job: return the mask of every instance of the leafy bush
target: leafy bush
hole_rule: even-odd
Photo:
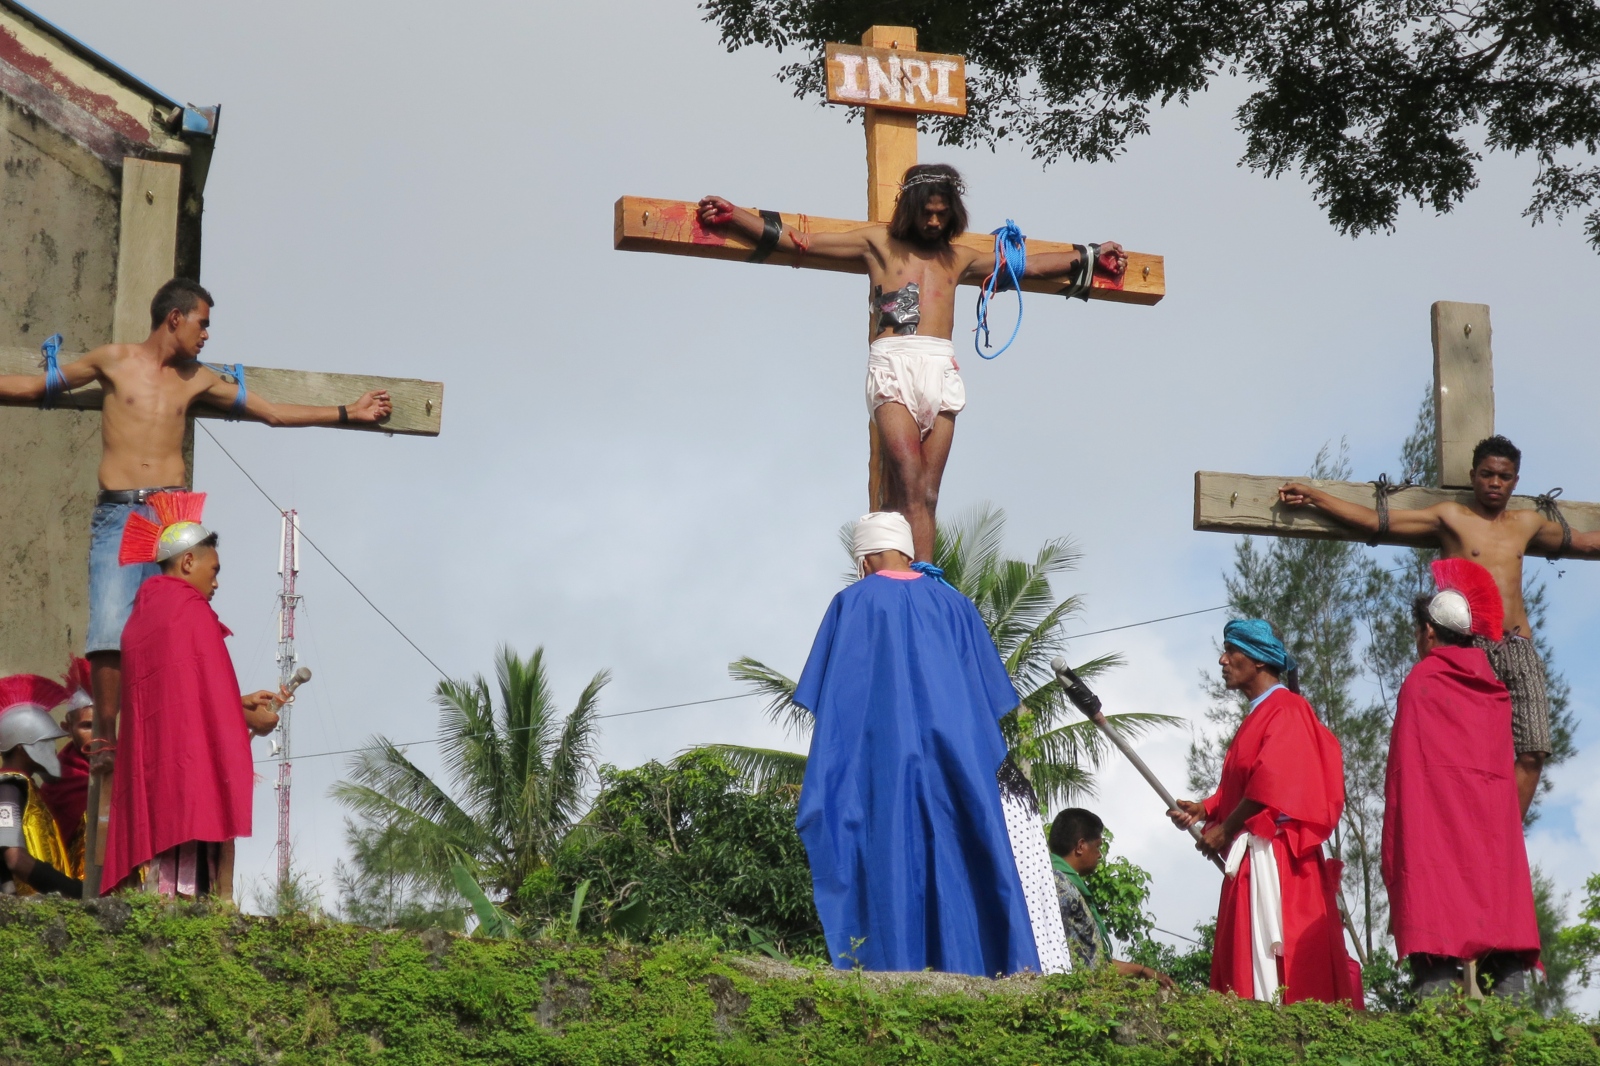
[[[565,916],[580,885],[590,883],[578,924],[582,933],[611,929],[637,938],[710,935],[780,953],[826,956],[826,947],[812,897],[812,885],[804,850],[794,826],[798,791],[789,787],[749,787],[737,769],[716,752],[696,750],[669,765],[652,761],[632,770],[602,767],[602,788],[589,815],[569,835],[549,866],[526,879],[517,896],[534,921],[555,921]]]

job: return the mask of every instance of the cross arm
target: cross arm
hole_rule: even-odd
[[[1279,503],[1277,492],[1283,484],[1294,481],[1314,486],[1340,499],[1370,507],[1376,507],[1376,489],[1372,483],[1357,483],[1287,476],[1277,477],[1200,471],[1195,474],[1194,529],[1201,531],[1367,542],[1372,534],[1344,525],[1321,511],[1307,507],[1291,508]],[[1471,490],[1412,487],[1389,492],[1389,510],[1418,510],[1444,502],[1471,503]],[[1559,501],[1558,505],[1574,532],[1600,531],[1600,504]],[[1390,535],[1378,538],[1379,543],[1411,547],[1436,547],[1435,539],[1418,540]],[[1513,510],[1534,510],[1537,506],[1533,497],[1515,495],[1508,506]],[[1530,546],[1525,554],[1548,557],[1550,553]]]
[[[746,262],[755,248],[754,241],[729,229],[706,230],[699,223],[695,202],[625,196],[615,201],[614,246],[617,250],[642,251]],[[1152,306],[1165,296],[1163,256],[1129,251],[1127,271],[1120,289],[1098,276],[1089,294],[1091,299]],[[863,274],[867,273],[862,262],[807,257],[790,252],[774,251],[764,263]],[[858,229],[870,223],[782,213],[782,222],[800,232],[839,233]],[[1022,285],[1023,290],[1058,295],[1067,286],[1063,279],[1025,278]],[[989,234],[968,232],[955,242],[992,256],[994,240]],[[1033,253],[1072,252],[1073,244],[1029,239],[1026,246]]]
[[[247,389],[274,403],[334,406],[352,401],[367,391],[381,389],[389,391],[393,407],[389,420],[376,424],[348,424],[331,428],[429,436],[436,436],[440,433],[443,383],[413,379],[304,371],[245,366],[245,381]],[[42,374],[38,349],[0,347],[0,374]],[[58,396],[57,407],[73,409],[100,409],[103,399],[101,387],[95,385]],[[198,403],[190,411],[196,417],[227,418],[227,411]],[[81,353],[61,353],[60,360],[63,364],[81,357]]]

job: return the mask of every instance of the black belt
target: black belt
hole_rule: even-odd
[[[150,495],[166,492],[184,492],[188,490],[183,486],[171,486],[167,487],[146,488],[127,490],[100,490],[97,499],[97,504],[144,504]]]

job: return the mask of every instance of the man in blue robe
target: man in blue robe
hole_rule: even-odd
[[[835,967],[890,971],[932,970],[986,976],[1040,968],[1029,913],[1006,825],[996,774],[1007,750],[997,721],[1020,702],[977,608],[925,563],[913,569],[910,527],[901,515],[887,512],[865,516],[854,531],[859,580],[833,598],[793,698],[813,713],[816,722],[796,823],[809,857],[816,903]]]

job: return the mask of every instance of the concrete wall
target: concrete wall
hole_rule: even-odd
[[[178,267],[198,276],[201,196],[210,143],[197,152],[172,133],[166,117],[173,105],[116,69],[87,55],[55,31],[0,0],[0,346],[37,347],[52,331],[64,334],[63,352],[80,352],[114,340],[144,339],[113,336],[120,296],[125,320],[131,304],[147,304],[156,287]],[[97,489],[100,413],[0,407],[0,676],[21,671],[58,676],[83,648],[87,619],[87,562],[89,523]],[[118,282],[124,159],[130,157],[183,165],[183,204],[177,220],[177,263]]]
[[[120,180],[104,165],[26,116],[12,99],[2,98],[6,128],[0,135],[0,344],[35,347],[54,331],[63,333],[68,351],[81,351],[110,341],[116,281]],[[0,408],[0,676],[17,672],[60,675],[71,654],[81,654],[87,619],[87,558],[89,521],[96,489],[100,413]],[[73,171],[99,167],[104,179],[95,183]],[[71,169],[47,149],[80,155]]]

